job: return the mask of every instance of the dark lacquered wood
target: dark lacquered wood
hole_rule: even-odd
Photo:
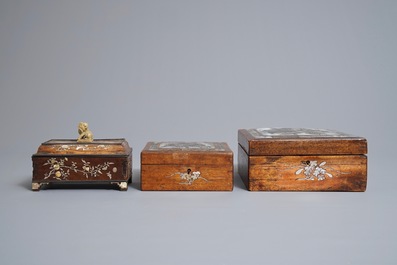
[[[39,147],[37,153],[32,156],[33,165],[32,190],[39,190],[42,184],[68,184],[72,183],[77,184],[101,184],[106,183],[119,185],[121,190],[127,190],[126,183],[131,181],[132,173],[132,150],[124,139],[105,139],[101,140],[96,140],[91,143],[78,143],[74,140],[51,140],[44,143]]]

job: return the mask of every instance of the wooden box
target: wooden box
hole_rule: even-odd
[[[249,191],[365,191],[367,180],[367,143],[366,139],[331,130],[315,129],[269,128],[262,128],[258,129],[242,129],[238,131],[238,171]]]
[[[234,183],[233,174],[233,153],[226,143],[212,142],[149,142],[141,153],[141,190],[147,191],[232,191]]]
[[[51,140],[43,143],[38,149],[37,153],[32,156],[33,164],[32,190],[38,191],[43,184],[51,184],[55,183],[64,184],[117,184],[121,190],[127,190],[128,184],[131,180],[132,174],[132,150],[125,139],[99,139],[89,143],[79,143],[75,140]]]

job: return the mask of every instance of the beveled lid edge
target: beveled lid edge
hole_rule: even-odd
[[[205,152],[218,153],[232,153],[232,151],[228,144],[225,142],[198,141],[197,141],[149,141],[145,146],[142,152],[155,153],[170,153],[174,152],[181,153],[201,153]],[[203,149],[197,148],[193,149],[185,148],[177,148],[179,147],[171,148],[163,148],[161,149],[152,147],[155,145],[164,144],[199,144],[203,144],[201,143],[216,145],[215,148],[209,149]]]

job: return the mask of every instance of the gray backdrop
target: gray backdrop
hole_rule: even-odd
[[[396,195],[397,176],[394,170],[396,143],[397,30],[397,1],[174,1],[4,1],[0,2],[0,84],[1,160],[0,183],[0,264],[328,264],[397,264]],[[226,141],[237,155],[237,129],[258,127],[302,127],[334,129],[366,137],[369,143],[368,190],[364,193],[254,193],[246,191],[237,174],[234,192],[139,192],[139,155],[146,142],[151,140]],[[42,142],[54,138],[76,138],[78,121],[88,121],[96,138],[125,137],[134,149],[134,175],[132,184],[127,192],[104,189],[59,189],[30,192],[31,156]]]

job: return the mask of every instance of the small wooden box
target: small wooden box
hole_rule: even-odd
[[[367,182],[367,143],[366,139],[331,130],[315,129],[269,128],[262,128],[258,129],[242,129],[238,131],[238,171],[249,191],[365,191]]]
[[[149,142],[141,153],[141,190],[147,191],[232,191],[234,182],[233,175],[233,153],[226,143],[212,142]]]
[[[79,143],[75,140],[51,140],[43,143],[38,149],[37,153],[32,156],[33,164],[32,190],[38,191],[43,184],[50,184],[54,183],[65,184],[117,184],[121,190],[127,190],[128,184],[131,180],[132,174],[132,150],[125,139],[99,139],[89,143]]]

